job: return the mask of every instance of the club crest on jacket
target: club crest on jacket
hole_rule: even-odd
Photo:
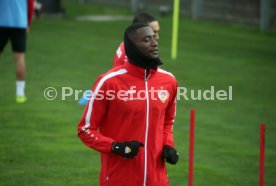
[[[161,101],[163,103],[168,99],[169,95],[167,90],[158,90],[157,95],[158,93],[158,97]]]

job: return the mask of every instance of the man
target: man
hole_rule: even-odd
[[[34,0],[1,0],[0,3],[0,54],[3,50],[8,41],[11,40],[12,47],[14,59],[16,63],[16,101],[19,103],[23,103],[26,101],[25,92],[25,61],[26,41],[27,35],[26,33],[29,28],[31,23],[34,6]]]
[[[98,78],[92,89],[92,96],[87,105],[81,120],[78,126],[78,135],[85,145],[101,153],[101,157],[100,186],[105,186],[109,185],[116,186],[169,186],[169,181],[167,175],[165,161],[172,164],[176,164],[178,160],[178,154],[174,147],[174,141],[172,132],[176,106],[177,82],[173,75],[159,68],[162,63],[159,58],[159,54],[154,32],[148,25],[140,24],[133,24],[126,29],[124,37],[124,43],[127,57],[129,62],[117,68],[114,68]]]
[[[133,23],[140,23],[149,25],[151,27],[155,34],[155,38],[158,43],[159,38],[159,34],[160,28],[159,24],[156,18],[153,16],[147,13],[138,13],[133,19]],[[119,46],[113,59],[113,68],[117,67],[121,65],[122,65],[128,61],[127,57],[125,53],[124,42],[121,42],[120,46]],[[86,105],[90,96],[90,92],[88,92],[79,100],[79,104],[82,105]]]
[[[140,13],[136,15],[133,20],[133,23],[140,23],[149,25],[151,27],[155,34],[155,38],[158,42],[159,38],[159,35],[160,27],[158,22],[156,18],[151,15],[147,13]],[[125,53],[124,43],[122,41],[120,45],[121,46],[119,46],[113,59],[113,68],[121,65],[127,62],[127,57]]]

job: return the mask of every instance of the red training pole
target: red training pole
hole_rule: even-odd
[[[193,175],[194,159],[194,139],[195,123],[195,110],[193,109],[191,109],[190,114],[190,136],[189,153],[189,170],[188,175],[189,173],[188,182],[188,186],[193,186]]]
[[[265,123],[262,123],[260,126],[260,164],[259,181],[259,186],[264,186],[264,170],[265,154]]]

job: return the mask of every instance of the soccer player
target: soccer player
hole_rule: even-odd
[[[23,103],[26,101],[25,90],[25,55],[26,49],[27,31],[29,30],[31,22],[34,9],[34,0],[0,0],[0,54],[3,50],[8,41],[11,40],[12,47],[14,59],[16,63],[16,101],[19,103]]]
[[[155,37],[154,37],[158,43],[159,38],[159,34],[160,28],[159,24],[156,18],[153,16],[147,13],[140,13],[136,15],[133,20],[133,23],[140,23],[149,25],[151,27],[155,34]],[[113,59],[113,68],[121,65],[127,62],[127,57],[125,53],[124,42],[121,42],[121,43],[119,46]]]
[[[133,23],[140,23],[149,25],[151,27],[155,34],[154,37],[158,43],[159,38],[159,34],[160,28],[159,24],[156,18],[153,16],[147,13],[138,13],[133,19]],[[121,65],[122,65],[128,61],[127,57],[125,53],[124,42],[121,42],[120,46],[119,46],[113,59],[113,68],[117,67]],[[79,104],[82,105],[86,105],[90,96],[90,93],[88,92],[79,100]]]
[[[154,31],[148,25],[142,24],[134,24],[125,29],[124,40],[125,50],[128,58],[128,62],[107,72],[99,77],[93,87],[93,94],[86,107],[78,126],[78,135],[84,144],[90,148],[99,151],[101,155],[101,167],[99,181],[100,186],[112,185],[129,186],[170,186],[166,169],[166,162],[176,164],[178,160],[178,153],[174,147],[173,126],[176,110],[177,81],[172,74],[158,67],[162,64],[160,58]]]

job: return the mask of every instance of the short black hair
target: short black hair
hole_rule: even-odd
[[[133,22],[134,23],[140,23],[147,24],[154,21],[157,21],[155,17],[147,13],[143,12],[138,14],[134,17]]]
[[[148,25],[141,23],[134,23],[128,27],[127,28],[125,31],[124,39],[126,39],[126,37],[129,38],[131,38],[136,31],[138,29],[144,27],[148,27]]]

